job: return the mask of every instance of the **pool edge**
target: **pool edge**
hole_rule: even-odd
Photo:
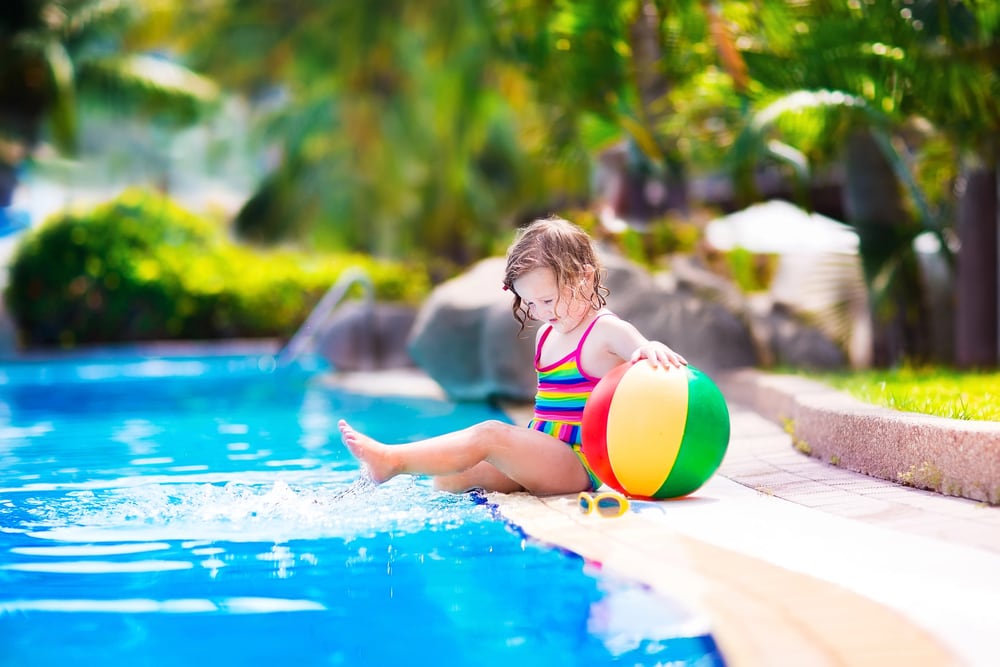
[[[902,664],[933,667],[961,664],[958,658],[933,636],[889,608],[843,587],[671,531],[662,524],[633,513],[611,520],[580,516],[573,497],[540,498],[526,494],[489,494],[501,514],[533,538],[573,552],[611,572],[642,583],[690,606],[708,618],[713,636],[727,664],[734,667],[779,664],[814,665],[869,665]]]

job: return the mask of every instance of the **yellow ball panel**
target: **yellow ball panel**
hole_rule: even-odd
[[[688,377],[684,369],[653,367],[643,359],[627,370],[616,388],[607,419],[607,452],[608,460],[618,480],[630,493],[642,496],[650,496],[660,488],[673,468],[683,439],[688,408]]]

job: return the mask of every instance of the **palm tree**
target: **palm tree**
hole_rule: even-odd
[[[813,163],[842,156],[845,173],[845,208],[861,239],[861,253],[876,323],[876,363],[887,366],[906,355],[917,359],[931,357],[921,285],[915,267],[912,239],[924,230],[939,234],[946,254],[953,205],[947,189],[936,188],[943,197],[929,200],[919,176],[921,143],[929,136],[949,136],[957,146],[992,146],[997,127],[996,70],[989,65],[997,37],[988,35],[985,27],[997,25],[982,4],[928,1],[874,3],[833,3],[819,1],[770,5],[766,20],[744,22],[744,54],[755,82],[768,92],[759,98],[768,106],[753,115],[735,157],[760,159],[771,145],[770,155],[808,154]],[[775,128],[796,129],[788,116],[802,123],[803,109],[810,109],[807,120],[818,130],[810,147],[790,151],[774,137]],[[979,332],[992,340],[995,361],[996,335],[995,324],[996,292],[992,292],[993,329]],[[915,140],[914,126],[929,126],[932,131]],[[796,42],[791,35],[809,36]],[[967,254],[983,250],[964,248]]]
[[[673,95],[719,58],[699,45],[709,38],[713,21],[700,0],[673,3],[602,0],[593,3],[497,2],[426,0],[384,3],[271,2],[246,0],[238,3],[194,4],[182,11],[178,25],[195,64],[271,112],[261,115],[262,137],[277,149],[277,165],[242,211],[236,226],[247,235],[264,241],[295,237],[380,253],[405,253],[415,246],[460,263],[492,251],[496,233],[506,221],[588,199],[593,152],[627,137],[654,179],[666,181],[669,204],[683,209],[686,199],[684,138],[689,130],[678,120],[677,107],[691,102]]]
[[[47,139],[58,150],[71,155],[77,146],[79,101],[90,99],[103,106],[180,123],[191,122],[219,98],[214,83],[165,58],[128,50],[127,31],[141,19],[144,3],[120,0],[6,0],[0,15],[0,207],[10,206],[21,162],[30,157],[40,142]]]
[[[958,177],[955,181],[956,201],[954,208],[955,227],[960,247],[957,258],[955,301],[956,308],[955,363],[963,367],[994,367],[1000,360],[1000,263],[998,259],[998,214],[1000,199],[998,188],[998,164],[1000,160],[1000,13],[1000,6],[991,2],[970,1],[961,3],[924,0],[914,3],[907,20],[918,36],[923,72],[935,72],[934,76],[914,76],[918,83],[911,100],[914,112],[926,117],[949,136],[955,147]]]
[[[184,36],[194,63],[249,99],[257,110],[258,138],[275,158],[273,168],[239,215],[236,226],[245,236],[262,241],[287,239],[399,257],[418,251],[459,265],[493,252],[498,230],[521,207],[540,203],[559,178],[578,191],[586,187],[586,172],[571,165],[543,165],[546,138],[539,127],[541,113],[522,74],[495,58],[495,43],[484,4],[476,0],[357,3],[300,2],[283,4],[262,0],[190,5],[176,16],[177,33]]]
[[[735,98],[746,86],[745,66],[717,9],[719,3],[702,0],[682,0],[673,2],[605,0],[586,3],[493,3],[494,22],[505,29],[496,31],[503,55],[521,68],[535,85],[540,101],[559,111],[550,137],[558,148],[561,137],[578,137],[588,151],[597,152],[625,141],[628,174],[618,207],[625,218],[642,223],[671,209],[686,214],[689,204],[688,182],[693,152],[702,151],[697,160],[706,159],[704,148],[719,138],[701,128],[729,115]],[[651,184],[664,193],[658,203],[645,202],[634,191]]]

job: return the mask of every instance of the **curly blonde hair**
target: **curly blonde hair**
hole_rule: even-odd
[[[559,217],[553,216],[535,220],[520,230],[508,250],[506,268],[503,284],[514,296],[512,311],[522,330],[530,316],[527,308],[513,286],[514,281],[527,272],[540,268],[548,268],[553,271],[559,291],[565,286],[570,285],[576,295],[577,287],[590,272],[592,276],[588,298],[595,311],[605,306],[609,291],[602,283],[604,271],[591,238],[583,229],[571,222]]]

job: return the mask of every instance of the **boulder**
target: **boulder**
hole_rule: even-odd
[[[521,332],[511,313],[511,294],[501,288],[506,261],[502,258],[489,258],[474,265],[469,271],[438,286],[425,301],[418,312],[407,346],[412,359],[438,383],[451,398],[458,400],[483,400],[497,398],[528,400],[534,395],[533,349],[534,329]]]
[[[604,253],[602,258],[608,273],[605,283],[609,290],[608,307],[621,317],[635,325],[647,338],[662,341],[681,354],[691,363],[707,373],[743,366],[752,366],[758,361],[747,325],[724,303],[736,297],[732,294],[724,298],[717,292],[728,285],[711,282],[719,279],[706,271],[696,279],[692,271],[684,281],[670,275],[658,281],[643,268],[618,255]]]
[[[670,272],[654,276],[640,266],[609,251],[602,251],[602,260],[607,270],[608,308],[638,327],[647,338],[663,341],[709,375],[736,368],[778,364],[815,368],[837,368],[846,365],[845,352],[817,328],[769,299],[761,309],[727,281],[683,258],[675,258]],[[502,289],[505,259],[492,258],[479,262],[467,272],[437,287],[419,310],[407,343],[410,357],[455,400],[509,399],[527,402],[534,397],[536,378],[533,365],[535,326],[521,331],[511,312],[511,294]]]
[[[766,366],[792,367],[816,370],[833,370],[846,368],[849,364],[848,356],[845,351],[818,328],[810,325],[784,304],[775,303],[763,313],[753,315],[750,324],[757,337],[766,347],[761,354],[767,362]]]
[[[411,357],[454,400],[485,400],[498,399],[529,400],[534,396],[536,379],[533,367],[535,327],[521,331],[511,312],[511,295],[502,289],[505,259],[492,257],[473,266],[469,271],[437,287],[419,310],[407,345]],[[608,306],[621,317],[635,324],[648,338],[662,340],[707,373],[756,364],[757,356],[747,323],[725,305],[705,298],[688,283],[656,281],[650,273],[622,257],[605,252],[602,257],[608,272],[605,283],[610,291]]]
[[[372,304],[358,301],[345,303],[334,311],[320,333],[316,335],[314,344],[317,352],[329,362],[335,370],[349,372],[411,367],[415,364],[406,351],[406,341],[416,316],[416,309],[406,305],[386,303]]]

